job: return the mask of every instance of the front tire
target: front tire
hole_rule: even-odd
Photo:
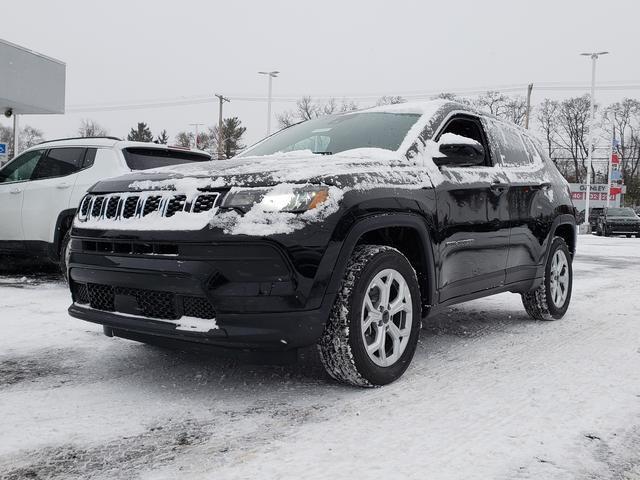
[[[542,284],[536,289],[522,295],[522,301],[526,311],[530,317],[536,320],[557,320],[563,317],[568,308],[571,298],[573,278],[572,273],[572,261],[570,253],[564,240],[557,236],[552,243],[546,265]]]
[[[363,387],[381,386],[392,382],[402,376],[412,360],[417,345],[421,322],[420,291],[415,271],[405,256],[397,250],[387,246],[364,245],[356,248],[348,264],[340,289],[318,346],[322,362],[329,375],[340,382]]]

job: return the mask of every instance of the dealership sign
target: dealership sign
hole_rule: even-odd
[[[607,206],[607,196],[610,186],[606,184],[591,184],[589,197],[590,201],[590,208],[601,208]],[[583,183],[578,184],[572,183],[568,185],[570,186],[571,197],[574,204],[579,210],[584,210],[586,201],[587,189],[587,185]],[[620,206],[620,194],[611,194],[609,199],[610,203],[609,206],[614,207]],[[620,193],[625,193],[626,187],[621,185],[620,189],[621,189]]]

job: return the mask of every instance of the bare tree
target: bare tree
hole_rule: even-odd
[[[22,149],[26,149],[44,141],[43,132],[36,128],[26,125],[20,132],[20,146]]]
[[[406,99],[401,96],[381,96],[376,102],[376,106],[388,105],[405,103]]]
[[[588,95],[583,96],[571,98],[565,100],[560,103],[557,116],[558,126],[558,143],[569,155],[574,167],[575,181],[582,182],[585,177],[587,168],[584,162],[588,155],[588,136],[590,112],[590,99]],[[595,171],[592,166],[591,176],[595,179]]]
[[[190,132],[183,132],[178,133],[175,138],[175,142],[176,146],[184,147],[185,148],[189,148],[192,146],[194,138],[194,134]]]
[[[315,101],[309,96],[304,96],[296,102],[296,109],[285,111],[276,116],[280,127],[285,128],[293,124],[326,115],[351,111],[358,109],[358,105],[354,102],[343,99],[340,105],[335,98],[330,98],[324,102]]]
[[[545,145],[548,155],[552,159],[554,159],[554,153],[557,148],[558,124],[558,112],[560,107],[559,102],[548,99],[544,99],[543,101],[537,109],[536,120],[538,121],[540,128],[545,140]]]
[[[108,135],[108,131],[96,122],[90,119],[83,119],[78,130],[78,135],[81,137],[102,137]]]

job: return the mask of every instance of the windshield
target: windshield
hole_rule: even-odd
[[[132,170],[143,170],[192,162],[210,161],[210,157],[205,154],[194,152],[170,149],[166,149],[138,147],[130,147],[122,150],[124,156],[128,167]]]
[[[374,112],[358,112],[347,114],[321,117],[296,124],[277,133],[239,155],[240,157],[270,155],[278,153],[302,150],[309,150],[313,152],[328,155],[359,148],[379,148],[394,151],[398,149],[410,129],[419,118],[420,114],[405,114]]]
[[[609,208],[606,213],[609,216],[634,217],[635,217],[635,212],[630,208]]]

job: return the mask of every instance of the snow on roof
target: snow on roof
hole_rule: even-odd
[[[436,100],[409,102],[372,107],[361,111],[366,112],[376,112],[389,113],[430,115],[439,108],[448,103],[453,103],[449,100],[443,99],[436,99]]]

